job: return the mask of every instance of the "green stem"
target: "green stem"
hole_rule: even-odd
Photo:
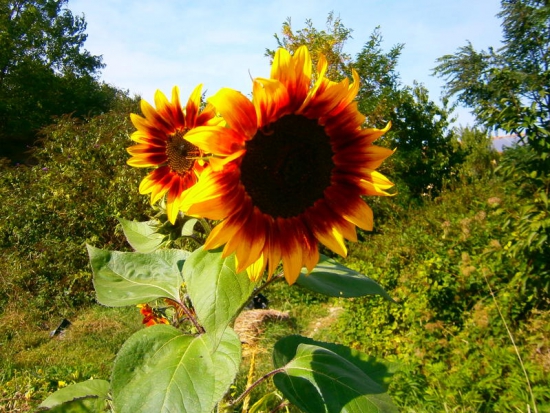
[[[253,383],[236,399],[229,403],[228,406],[232,406],[236,405],[242,401],[252,390],[264,381],[276,374],[284,371],[284,368],[279,368],[267,373],[261,377]]]
[[[193,315],[192,311],[183,303],[179,301],[171,300],[169,301],[171,301],[175,304],[181,308],[185,315],[191,322],[199,334],[204,334],[205,332],[204,328],[198,322]]]

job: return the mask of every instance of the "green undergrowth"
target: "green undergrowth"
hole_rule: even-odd
[[[405,412],[439,412],[443,411],[482,412],[534,411],[530,385],[539,411],[550,411],[550,335],[548,302],[534,303],[532,294],[516,282],[518,278],[525,278],[517,264],[506,252],[515,237],[502,224],[506,215],[517,207],[505,184],[492,180],[457,187],[444,193],[421,209],[410,208],[398,226],[378,222],[378,232],[367,236],[364,242],[352,246],[347,264],[352,268],[374,278],[386,288],[397,304],[369,297],[343,301],[344,311],[330,333],[333,340],[401,364],[401,370],[392,383],[390,394]],[[506,327],[510,330],[529,377],[528,383]]]
[[[375,232],[358,232],[359,243],[349,243],[349,257],[342,260],[321,246],[321,252],[378,281],[398,303],[391,303],[375,296],[352,299],[329,298],[278,282],[263,292],[269,300],[269,308],[283,312],[286,317],[268,319],[257,329],[257,340],[245,356],[239,380],[232,389],[235,396],[245,390],[248,370],[252,371],[251,381],[272,370],[271,350],[278,339],[289,334],[305,334],[316,339],[341,343],[401,365],[401,371],[395,376],[389,392],[404,412],[535,412],[550,411],[550,309],[547,265],[549,218],[545,187],[528,195],[513,186],[518,174],[506,179],[487,172],[446,189],[434,199],[415,199],[402,192],[395,197],[366,199],[375,211]],[[137,187],[145,172],[126,166],[128,137],[132,130],[127,113],[137,111],[136,101],[128,100],[117,110],[83,122],[67,117],[44,131],[44,139],[34,153],[36,165],[3,168],[0,177],[0,256],[0,413],[30,411],[49,394],[63,385],[91,378],[108,378],[115,354],[130,335],[142,327],[140,314],[135,308],[111,309],[96,306],[85,243],[112,250],[129,250],[116,218],[146,220],[151,211],[147,198],[138,194]],[[66,317],[72,324],[63,335],[52,338],[48,335]],[[252,393],[250,403],[274,389],[270,380]],[[281,402],[274,393],[264,405],[273,408]],[[519,352],[529,380],[525,377],[515,349]],[[514,168],[520,162],[511,157]]]
[[[315,328],[319,322],[328,316],[330,308],[337,306],[338,300],[319,294],[313,293],[298,286],[289,287],[284,281],[272,284],[264,293],[269,301],[269,309],[274,309],[283,313],[278,317],[268,317],[258,327],[256,331],[256,341],[244,346],[243,359],[237,381],[232,388],[232,397],[238,396],[247,388],[247,382],[252,383],[266,374],[273,370],[272,351],[275,344],[278,340],[291,334],[303,335],[322,340],[322,335],[329,327],[325,325]],[[270,411],[281,403],[280,395],[271,380],[267,380],[253,390],[250,394],[249,408],[251,407],[263,397],[267,395],[261,411]],[[290,405],[287,410],[292,413],[299,413],[298,409]],[[242,411],[243,405],[242,403],[235,407],[235,411]],[[242,315],[246,318],[246,312]]]
[[[50,338],[50,332],[56,329],[63,318],[51,317],[46,320],[22,309],[18,311],[5,311],[0,328],[0,412],[30,411],[51,393],[66,385],[93,378],[98,379],[109,379],[111,369],[114,358],[123,343],[129,336],[142,327],[142,318],[137,308],[108,308],[97,305],[92,305],[69,313],[66,317],[71,323],[63,332]]]

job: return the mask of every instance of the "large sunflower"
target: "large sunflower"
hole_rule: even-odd
[[[222,89],[209,100],[226,121],[228,127],[210,126],[195,128],[184,137],[205,152],[214,154],[215,158],[186,198],[184,207],[188,214],[222,221],[212,231],[205,244],[206,250],[224,245],[224,256],[236,252],[237,272],[246,269],[251,279],[257,280],[266,269],[270,278],[281,260],[285,277],[289,284],[294,284],[303,266],[310,272],[319,260],[318,241],[344,257],[348,253],[343,239],[357,241],[355,226],[372,231],[373,223],[372,209],[362,200],[361,195],[389,195],[384,191],[394,184],[375,170],[393,151],[373,145],[373,141],[384,134],[388,129],[363,129],[365,117],[359,113],[354,99],[358,90],[358,74],[353,71],[353,84],[346,79],[338,83],[326,79],[327,61],[321,56],[314,83],[312,80],[312,64],[309,51],[301,46],[292,56],[285,49],[279,49],[274,56],[270,79],[258,78],[254,80],[252,102],[240,93],[230,89]]]
[[[184,110],[180,103],[178,87],[173,87],[171,103],[162,92],[156,91],[155,100],[156,109],[144,100],[141,101],[141,109],[144,117],[131,113],[131,120],[137,129],[130,138],[138,144],[126,149],[132,157],[126,162],[130,165],[137,167],[156,167],[142,181],[139,187],[139,193],[144,194],[151,193],[151,203],[154,204],[167,193],[166,207],[168,219],[174,224],[182,203],[189,189],[197,182],[198,176],[204,169],[205,164],[202,159],[203,151],[183,138],[187,132],[198,126],[218,124],[220,120],[210,104],[202,113],[199,109],[201,95],[201,84],[195,88],[191,95]]]

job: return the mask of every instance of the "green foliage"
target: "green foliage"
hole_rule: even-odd
[[[480,122],[489,127],[517,134],[523,146],[509,151],[503,158],[499,171],[507,179],[517,183],[513,191],[517,201],[517,206],[505,212],[504,224],[511,235],[506,244],[506,255],[518,265],[515,277],[517,287],[526,300],[525,309],[536,307],[547,308],[550,296],[549,237],[550,219],[548,215],[548,204],[550,164],[550,88],[548,80],[550,33],[550,7],[546,1],[534,0],[524,0],[518,1],[502,0],[500,16],[503,21],[503,45],[501,49],[477,52],[470,43],[454,54],[441,57],[434,73],[448,79],[447,92],[449,96],[455,95],[462,104],[472,107]]]
[[[94,285],[97,295],[97,301],[101,304],[113,307],[135,305],[152,301],[161,298],[167,298],[178,301],[180,288],[183,281],[182,271],[185,260],[189,255],[187,251],[175,250],[159,250],[148,254],[133,252],[125,252],[107,251],[88,246],[91,267],[94,274]]]
[[[69,113],[79,117],[94,115],[107,111],[111,107],[117,96],[116,89],[97,80],[98,71],[104,67],[99,56],[94,56],[84,49],[86,24],[83,17],[75,16],[65,7],[67,0],[26,0],[22,1],[2,0],[0,4],[0,142],[2,146],[2,156],[17,156],[11,151],[32,143],[39,129],[51,123],[52,117]]]
[[[446,191],[423,209],[416,210],[396,225],[382,225],[381,235],[368,236],[365,245],[355,246],[350,252],[350,268],[369,274],[380,283],[399,304],[395,305],[365,298],[351,300],[343,303],[345,309],[332,333],[343,344],[401,364],[402,368],[392,382],[389,392],[403,411],[436,412],[450,410],[490,412],[512,410],[515,406],[532,404],[523,372],[496,306],[497,304],[511,328],[528,372],[539,410],[550,404],[550,400],[544,390],[549,384],[549,367],[534,356],[533,326],[538,325],[538,340],[549,335],[548,327],[540,328],[548,312],[531,311],[525,306],[534,290],[529,285],[521,292],[515,279],[525,263],[522,258],[514,259],[507,253],[507,242],[512,236],[504,224],[506,210],[515,208],[517,200],[505,194],[512,183],[494,179],[480,181]],[[496,304],[491,297],[489,287],[496,292]]]
[[[514,199],[513,207],[498,209],[502,215],[504,228],[508,231],[508,237],[504,241],[505,248],[499,253],[504,257],[510,259],[514,264],[516,271],[513,279],[524,304],[523,313],[533,308],[546,309],[550,307],[550,264],[548,258],[550,254],[550,215],[548,197],[550,189],[550,179],[547,171],[540,171],[541,158],[531,146],[517,146],[507,151],[497,172],[505,179],[516,184],[509,189],[510,196]]]
[[[302,272],[297,280],[297,284],[311,291],[332,297],[357,297],[374,294],[380,295],[392,302],[391,297],[387,294],[381,286],[371,279],[338,263],[322,254],[319,262],[315,268],[308,274]]]
[[[396,411],[394,405],[390,402],[386,392],[391,377],[395,372],[397,366],[378,360],[371,356],[348,347],[332,343],[321,342],[310,338],[295,335],[285,337],[277,341],[274,348],[273,359],[274,366],[283,371],[274,376],[275,385],[280,388],[284,388],[292,394],[292,400],[305,411],[321,412],[326,410],[324,405],[330,405],[332,410],[345,412]],[[316,386],[317,381],[322,382],[329,379],[338,390],[323,394],[323,386]],[[303,386],[304,381],[310,382],[310,386],[297,390]],[[368,392],[358,391],[362,387],[370,387]]]
[[[134,252],[114,252],[88,247],[98,302],[115,307],[162,299],[174,310],[173,326],[157,325],[136,333],[124,344],[114,363],[111,386],[114,410],[122,412],[172,411],[211,412],[217,405],[221,410],[237,404],[258,384],[253,384],[234,400],[223,401],[239,370],[241,358],[241,342],[230,326],[254,295],[256,283],[249,280],[246,272],[236,273],[235,256],[224,257],[222,251],[206,251],[200,248],[191,253],[181,250],[158,249],[148,253]],[[345,411],[353,412],[370,411],[377,408],[395,409],[386,390],[381,384],[369,378],[370,364],[363,363],[365,357],[338,347],[338,351],[305,343],[290,358],[285,366],[280,366],[262,379],[275,375],[274,381],[285,397],[307,411],[318,411],[317,405],[325,406],[326,413]],[[334,291],[336,280],[342,283],[342,291],[348,291],[355,286],[361,288],[352,295],[379,294],[389,298],[383,289],[367,278],[326,259],[319,271],[320,276],[313,286],[315,291]],[[100,403],[96,390],[91,388],[77,403],[71,397],[72,389],[55,392],[52,400],[65,400],[60,403],[44,402],[54,409],[95,402]],[[319,389],[321,397],[304,400],[295,397],[297,387],[299,393],[309,386],[299,380],[304,370],[303,363],[311,367],[304,377]],[[154,239],[151,226],[125,223],[133,240]],[[168,322],[167,317],[148,319],[154,324]],[[273,280],[282,279],[282,274],[261,286],[264,290]],[[345,354],[360,359],[361,363],[346,358]],[[380,369],[374,369],[374,375],[380,379]],[[312,285],[306,282],[301,284],[306,288]],[[338,390],[334,391],[334,382],[338,383]],[[189,325],[179,328],[184,321]],[[102,410],[104,405],[95,408]]]
[[[92,298],[91,277],[86,269],[87,265],[85,242],[111,246],[118,249],[127,248],[124,239],[114,233],[117,223],[116,217],[123,214],[130,218],[143,218],[149,209],[146,199],[130,189],[138,186],[142,172],[126,165],[127,155],[124,150],[129,144],[128,134],[133,130],[127,113],[137,111],[137,102],[121,95],[117,110],[83,121],[70,117],[63,117],[55,124],[43,130],[40,145],[33,152],[36,166],[4,167],[0,176],[1,212],[3,218],[0,224],[0,247],[6,264],[0,268],[0,279],[4,285],[0,297],[0,302],[32,300],[42,311],[51,312],[75,304],[89,302]],[[15,273],[9,268],[18,268]]]
[[[339,17],[334,17],[333,11],[327,16],[326,27],[326,31],[323,30],[319,31],[314,26],[312,20],[307,19],[305,28],[294,31],[292,27],[291,19],[289,18],[283,23],[282,32],[282,39],[276,33],[274,36],[279,47],[284,48],[292,52],[304,45],[308,47],[315,68],[321,54],[326,57],[328,65],[327,76],[333,80],[340,80],[349,74],[349,64],[351,60],[351,56],[343,52],[343,48],[346,42],[351,36],[352,31],[344,26]],[[273,58],[276,50],[266,49],[266,56]]]
[[[457,149],[455,132],[450,128],[450,113],[444,103],[442,108],[429,99],[428,92],[424,86],[416,84],[411,88],[404,88],[400,93],[400,98],[390,118],[393,124],[392,129],[384,141],[385,145],[396,149],[395,154],[390,157],[386,166],[389,170],[388,174],[397,181],[398,189],[404,186],[408,194],[415,198],[425,197],[438,194],[462,160],[462,156]]]
[[[312,344],[300,343],[293,350],[293,356],[286,364],[277,366],[279,371],[274,377],[275,385],[289,398],[291,402],[305,412],[311,413],[324,412],[364,413],[377,412],[397,412],[397,409],[382,387],[369,377],[369,369],[362,369],[352,362],[325,347]],[[282,348],[288,352],[292,350]],[[276,361],[283,357],[276,357]]]
[[[92,411],[97,412],[101,412],[106,410],[110,383],[105,380],[88,380],[88,381],[77,383],[61,389],[46,399],[39,407],[47,409],[51,412],[65,412],[84,413]]]
[[[115,411],[122,413],[149,412],[168,412],[173,411],[194,413],[198,412],[210,413],[226,392],[236,376],[241,358],[239,337],[231,330],[226,330],[216,352],[211,352],[212,344],[208,335],[195,336],[184,334],[173,326],[157,325],[135,333],[124,345],[115,360],[112,381],[113,400]]]
[[[251,298],[256,283],[250,281],[246,273],[236,273],[235,268],[235,256],[223,257],[221,251],[211,252],[198,249],[192,253],[184,268],[183,275],[185,279],[188,293],[197,315],[198,320],[210,335],[214,346],[218,343],[227,327],[238,315]]]
[[[459,147],[455,150],[461,155],[463,161],[457,168],[457,172],[461,181],[473,182],[492,175],[500,157],[493,145],[492,139],[487,132],[476,128],[464,127],[460,127],[455,131],[458,138],[456,145]]]

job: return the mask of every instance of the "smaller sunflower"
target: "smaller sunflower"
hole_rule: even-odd
[[[153,167],[156,168],[144,178],[139,187],[139,193],[144,194],[151,194],[151,204],[154,204],[167,193],[166,210],[169,221],[174,224],[184,199],[189,189],[198,181],[198,177],[204,169],[203,151],[193,144],[184,139],[187,132],[199,126],[217,125],[221,123],[221,118],[217,117],[213,107],[209,104],[201,113],[200,108],[202,84],[194,89],[184,110],[180,104],[179,91],[177,87],[173,87],[171,103],[161,91],[156,91],[155,100],[156,109],[143,99],[141,103],[141,109],[144,117],[131,113],[131,121],[137,129],[130,138],[138,144],[127,148],[128,153],[133,156],[126,162],[131,166],[138,167]]]

